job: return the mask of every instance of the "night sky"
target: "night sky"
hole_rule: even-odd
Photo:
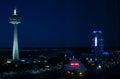
[[[12,48],[13,36],[13,27],[9,22],[9,18],[12,16],[14,8],[16,7],[18,16],[21,17],[21,21],[22,23],[18,25],[18,29],[19,47],[82,47],[87,46],[85,47],[91,46],[91,34],[94,29],[100,29],[103,31],[103,35],[105,40],[105,46],[108,47],[110,46],[115,47],[120,47],[120,22],[119,24],[120,18],[120,1],[118,0],[0,0],[0,47],[2,48],[7,47],[5,48],[10,47]]]

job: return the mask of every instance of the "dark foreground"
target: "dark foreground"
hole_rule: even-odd
[[[46,49],[41,49],[43,50],[38,51],[40,50],[22,50],[20,53],[20,61],[15,62],[11,61],[11,53],[8,53],[12,51],[0,51],[2,52],[0,55],[0,79],[120,79],[120,52],[118,51],[113,51],[108,55],[99,55],[87,53],[80,53],[85,51],[63,49],[65,50],[57,49],[52,50]],[[80,73],[74,70],[74,69],[68,73],[69,72],[65,70],[65,65],[71,62],[71,60],[73,56],[80,62],[83,63],[87,70],[84,74],[78,74]],[[86,51],[84,52],[89,52],[87,51]],[[101,66],[98,66],[99,65]]]

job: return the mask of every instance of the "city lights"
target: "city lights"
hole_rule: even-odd
[[[18,0],[1,0],[0,5],[0,19],[1,17],[0,27],[0,79],[27,79],[25,78],[32,79],[120,79],[120,35],[119,37],[120,32],[119,21],[118,23],[120,13],[118,13],[120,9],[118,5],[119,0],[87,0],[89,1],[81,0],[42,0],[26,0],[22,1]],[[11,12],[11,16],[9,18],[9,12]],[[19,17],[19,13],[23,18]],[[7,16],[9,23],[7,23]],[[18,8],[13,8],[16,6]],[[19,28],[19,23],[21,25]],[[12,27],[8,26],[11,25]]]

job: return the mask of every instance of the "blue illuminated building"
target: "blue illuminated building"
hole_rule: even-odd
[[[92,53],[98,54],[102,54],[104,51],[104,39],[102,33],[102,31],[100,30],[94,30],[92,34],[93,38],[92,36]]]

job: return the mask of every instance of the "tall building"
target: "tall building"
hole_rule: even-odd
[[[102,33],[102,31],[100,30],[94,30],[92,34],[93,35],[92,40],[92,52],[98,54],[100,54],[104,52],[104,39]]]
[[[20,19],[17,15],[16,9],[14,9],[14,12],[12,17],[10,18],[9,23],[13,24],[14,28],[14,32],[13,43],[13,47],[12,56],[12,60],[15,61],[19,60],[19,53],[18,42],[18,38],[17,34],[18,36],[17,31],[17,25],[21,23]]]

